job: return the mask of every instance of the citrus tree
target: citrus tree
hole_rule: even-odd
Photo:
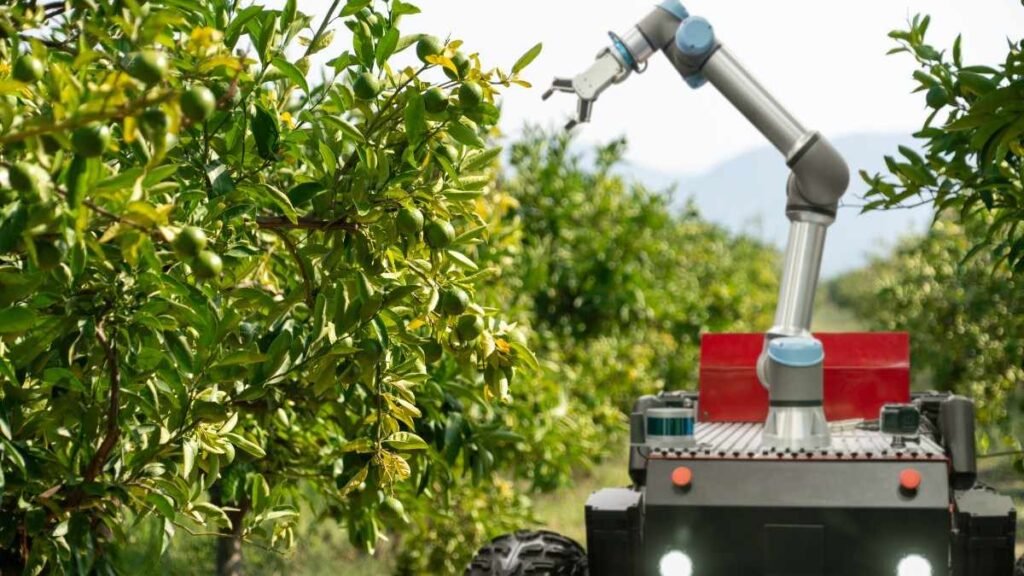
[[[1004,61],[985,65],[964,63],[961,37],[957,38],[950,50],[939,50],[926,41],[931,18],[916,16],[906,30],[896,30],[889,35],[899,43],[890,53],[907,53],[914,57],[917,69],[912,73],[930,111],[921,130],[915,134],[924,149],[924,155],[908,147],[900,147],[898,156],[885,157],[889,174],[861,174],[869,186],[866,209],[888,209],[931,204],[937,212],[951,211],[964,220],[978,220],[983,226],[967,228],[973,235],[971,256],[983,250],[995,253],[994,263],[1007,263],[1016,275],[1024,270],[1024,231],[1020,227],[1024,214],[1024,137],[1024,40],[1008,40],[1008,51]]]
[[[1024,408],[1021,385],[1024,380],[1024,305],[1020,298],[1020,281],[1007,266],[996,264],[997,256],[984,251],[964,261],[985,223],[972,223],[974,231],[947,215],[940,219],[924,237],[907,239],[888,257],[877,261],[867,268],[836,280],[829,285],[838,303],[854,311],[875,329],[908,331],[911,335],[912,364],[915,370],[915,383],[919,388],[955,391],[975,400],[982,432],[979,436],[980,450],[987,452],[993,447],[1020,449],[1021,427],[1020,413]]]
[[[667,191],[653,191],[621,174],[626,145],[622,140],[585,150],[568,135],[528,127],[523,136],[510,144],[509,164],[477,210],[496,234],[475,249],[474,259],[497,267],[499,276],[475,293],[479,301],[496,305],[520,324],[510,337],[521,337],[539,356],[539,368],[512,390],[513,402],[488,411],[461,395],[449,399],[447,422],[430,433],[432,438],[450,437],[468,447],[462,455],[480,467],[492,461],[501,474],[479,483],[457,481],[446,499],[412,501],[412,527],[401,534],[399,574],[454,574],[463,571],[472,554],[489,538],[518,529],[541,527],[527,496],[573,485],[580,475],[609,455],[627,451],[627,414],[637,396],[662,390],[695,389],[700,337],[704,332],[762,330],[770,324],[777,291],[777,254],[772,248],[746,238],[733,236],[702,219],[691,205],[680,211]],[[575,512],[582,523],[582,506]]]
[[[918,205],[932,206],[936,218],[928,235],[903,242],[889,258],[881,259],[866,269],[832,284],[833,295],[878,328],[910,330],[917,382],[923,386],[955,391],[976,399],[980,423],[986,426],[978,441],[983,452],[995,443],[1019,450],[1019,421],[1024,405],[1020,396],[1024,342],[1021,338],[1019,284],[1024,265],[1024,236],[1020,226],[1024,218],[1024,60],[1021,40],[1009,39],[1006,57],[1000,62],[979,65],[965,62],[961,36],[945,51],[927,42],[930,17],[916,16],[905,29],[889,34],[898,44],[890,53],[912,55],[916,65],[913,76],[930,112],[916,136],[924,152],[901,146],[898,156],[885,157],[889,174],[861,174],[869,186],[866,210],[895,209]]]
[[[412,497],[431,475],[456,473],[462,446],[423,436],[455,389],[487,406],[505,397],[518,368],[533,358],[495,313],[474,299],[475,287],[491,273],[470,256],[489,231],[476,209],[498,151],[485,146],[499,115],[493,99],[540,51],[535,47],[506,72],[486,68],[458,42],[402,33],[406,17],[420,11],[406,1],[334,0],[317,23],[290,0],[280,10],[225,0],[196,3],[168,0],[76,0],[8,3],[0,8],[0,484],[0,571],[35,573],[141,571],[144,566],[118,567],[109,551],[142,521],[162,523],[153,562],[176,529],[202,534],[228,533],[220,571],[238,571],[242,539],[277,547],[290,545],[299,505],[311,492],[328,501],[327,512],[346,523],[351,540],[370,548],[387,528],[408,520],[400,496]],[[350,47],[331,57],[320,81],[310,81],[310,59],[331,46],[333,34],[348,30]],[[490,466],[475,464],[476,474],[491,474]]]

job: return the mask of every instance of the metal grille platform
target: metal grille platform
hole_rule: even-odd
[[[926,461],[947,460],[942,447],[929,437],[923,436],[906,440],[903,446],[894,446],[892,436],[875,431],[859,429],[854,422],[830,423],[831,444],[829,448],[809,450],[780,450],[761,446],[762,423],[697,423],[695,434],[697,443],[696,447],[668,449],[662,448],[651,449],[647,457],[654,459],[706,460],[711,459],[750,460],[800,460],[820,461],[824,460],[845,461],[859,460],[880,461]]]

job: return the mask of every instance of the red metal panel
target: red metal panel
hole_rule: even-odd
[[[909,335],[905,333],[837,333],[815,335],[823,344],[825,351],[825,412],[829,420],[877,418],[882,404],[908,402],[910,396]],[[768,395],[757,379],[755,366],[763,345],[763,334],[707,334],[702,337],[700,375],[700,419],[707,422],[764,422],[768,409]]]

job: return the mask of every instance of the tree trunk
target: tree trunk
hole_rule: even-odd
[[[210,488],[211,502],[218,506],[228,505],[237,507],[238,511],[228,511],[227,514],[233,526],[229,529],[225,528],[221,532],[221,536],[217,539],[216,570],[217,576],[243,576],[243,542],[242,535],[244,518],[248,509],[248,503],[244,502],[236,504],[221,502],[219,482]]]

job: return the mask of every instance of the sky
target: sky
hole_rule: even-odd
[[[894,43],[886,35],[919,12],[933,15],[929,37],[938,48],[950,46],[958,33],[963,32],[965,60],[971,63],[993,63],[1005,56],[1007,35],[1019,38],[1024,27],[1024,8],[1018,0],[785,0],[683,0],[691,14],[705,16],[714,26],[719,38],[804,125],[832,137],[868,132],[913,132],[926,116],[921,95],[911,95],[913,62],[908,55],[885,56]],[[464,40],[466,51],[480,53],[484,64],[509,68],[533,43],[544,42],[544,52],[524,74],[534,89],[509,89],[504,96],[503,130],[512,135],[527,122],[560,127],[576,107],[569,94],[542,103],[540,96],[555,75],[572,76],[584,70],[607,43],[607,31],[626,32],[652,8],[654,1],[534,0],[418,0],[423,12],[403,22],[402,34],[422,32]],[[653,58],[647,72],[610,89],[596,105],[593,122],[579,130],[584,142],[602,142],[625,134],[630,143],[629,160],[665,172],[691,174],[704,172],[742,153],[765,144],[763,138],[709,85],[695,92],[686,86],[661,56]],[[303,11],[320,15],[329,7],[329,0],[306,0],[298,3]],[[339,31],[335,53],[350,40]]]

